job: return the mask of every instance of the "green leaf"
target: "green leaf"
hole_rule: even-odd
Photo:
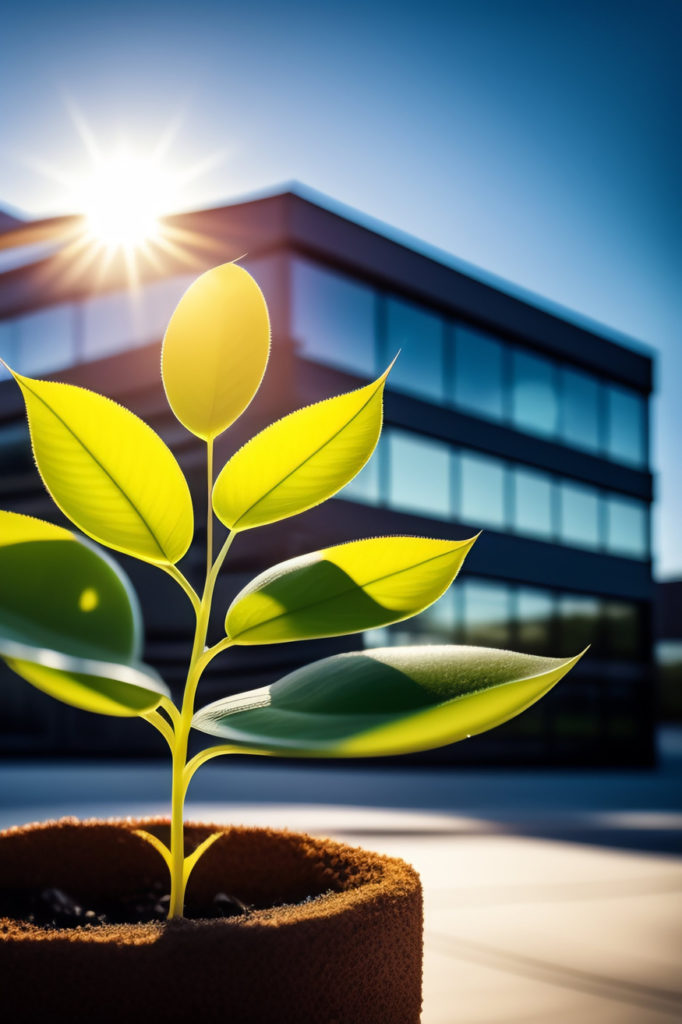
[[[26,516],[0,510],[0,655],[14,671],[38,688],[67,703],[91,711],[115,715],[133,715],[155,708],[168,690],[153,669],[139,662],[142,634],[141,615],[132,587],[121,569],[69,531]]]
[[[270,345],[270,326],[266,303],[257,282],[243,269],[232,262],[209,270],[197,279],[184,294],[170,320],[163,343],[162,356],[162,377],[169,403],[178,420],[189,430],[205,440],[212,439],[232,424],[250,403],[258,389],[267,365]]]
[[[27,378],[11,371],[24,396],[37,466],[47,489],[62,512],[87,535],[115,549],[155,564],[174,564],[186,553],[193,535],[193,513],[190,492],[178,463],[163,441],[147,424],[132,413],[104,396],[76,386]]]
[[[341,635],[390,624],[413,616],[437,600],[451,584],[476,538],[460,541],[437,540],[415,537],[396,536],[357,541],[328,548],[283,562],[261,574],[237,595],[227,613],[225,626],[229,638],[239,644],[263,644]]]
[[[227,463],[217,478],[213,493],[213,507],[218,518],[231,530],[243,530],[274,522],[295,515],[323,502],[341,489],[362,469],[374,450],[381,431],[383,390],[390,367],[378,380],[362,388],[298,410],[272,424],[245,444]]]
[[[297,670],[273,685],[217,701],[200,710],[193,718],[193,727],[230,743],[235,752],[326,757],[369,757],[409,753],[445,745],[491,729],[524,711],[552,688],[581,657],[563,660],[474,647],[437,646],[392,648],[332,656]]]

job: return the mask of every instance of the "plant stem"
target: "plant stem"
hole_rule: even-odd
[[[206,580],[209,576],[213,562],[213,526],[212,503],[213,475],[213,437],[207,441],[207,511],[206,534]]]
[[[211,495],[212,481],[212,443],[207,441],[207,483],[208,487],[206,580],[201,600],[197,596],[195,633],[181,709],[174,721],[174,735],[172,749],[172,778],[170,860],[171,888],[168,919],[183,917],[185,886],[188,875],[185,871],[184,838],[184,804],[186,789],[185,775],[189,735],[193,716],[196,689],[203,670],[211,659],[206,657],[206,641],[213,595],[219,571],[236,534],[232,532],[228,535],[216,560],[212,561],[213,532]]]
[[[170,848],[171,852],[171,889],[168,919],[182,917],[184,904],[184,800],[185,794],[184,777],[189,735],[194,707],[194,697],[200,676],[199,660],[204,649],[210,609],[210,596],[207,602],[207,587],[202,598],[196,625],[194,641],[179,720],[176,727],[172,752],[172,784]]]
[[[178,583],[184,591],[188,597],[196,614],[199,612],[200,600],[196,592],[191,585],[182,572],[178,569],[176,565],[166,564],[159,564],[159,567]]]

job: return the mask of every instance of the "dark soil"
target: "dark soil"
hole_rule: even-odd
[[[38,892],[0,892],[0,916],[46,928],[60,928],[97,927],[110,924],[135,924],[166,920],[170,898],[161,883],[155,883],[146,890],[127,898],[120,898],[114,903],[101,902],[90,906],[82,904],[74,895],[57,888],[46,888]],[[206,919],[225,918],[248,915],[253,908],[245,904],[236,897],[224,892],[217,892],[210,903],[199,906],[185,903],[185,917],[192,919]]]

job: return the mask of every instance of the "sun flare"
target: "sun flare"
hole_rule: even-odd
[[[85,152],[76,167],[61,167],[37,157],[27,158],[28,164],[59,187],[59,206],[74,215],[45,221],[44,237],[58,241],[59,258],[52,265],[51,272],[60,275],[66,283],[87,279],[98,288],[110,274],[114,279],[123,267],[130,288],[135,289],[145,273],[160,274],[201,269],[207,261],[219,262],[223,247],[219,241],[203,232],[178,223],[173,215],[196,205],[196,181],[224,161],[226,152],[220,151],[188,164],[178,162],[171,150],[173,142],[182,125],[181,116],[175,116],[157,138],[148,138],[136,144],[131,136],[103,145],[74,104],[69,104],[69,112]]]
[[[131,249],[157,237],[160,230],[160,218],[173,205],[173,180],[159,162],[123,151],[107,159],[101,158],[93,167],[90,175],[79,187],[79,204],[86,218],[88,230],[92,238],[108,248]]]

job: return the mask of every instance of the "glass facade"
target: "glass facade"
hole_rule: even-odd
[[[375,293],[372,289],[346,276],[327,270],[309,261],[295,259],[292,268],[292,334],[303,356],[366,377],[374,377],[377,361],[375,347],[377,310]]]
[[[599,382],[590,374],[564,366],[560,372],[560,432],[562,440],[567,444],[592,453],[599,453],[602,443],[600,427],[601,415],[601,390]]]
[[[402,350],[388,383],[390,388],[479,417],[505,423],[518,430],[553,440],[635,468],[646,468],[648,456],[647,398],[633,389],[607,382],[598,376],[531,351],[519,343],[497,339],[489,333],[442,317],[433,311],[303,258],[291,259],[291,332],[303,356],[370,379],[375,376]],[[21,371],[36,376],[161,339],[175,304],[196,275],[188,274],[152,282],[132,290],[97,294],[76,303],[63,303],[0,322],[0,354]],[[267,293],[275,291],[273,259],[267,257],[244,261]]]
[[[52,306],[0,323],[0,353],[12,367],[21,373],[31,376],[54,372],[73,364],[77,357],[77,317],[79,307],[69,302]]]
[[[393,508],[437,518],[448,518],[451,514],[450,450],[448,444],[404,431],[390,430],[382,450],[387,455],[389,474],[388,504]]]
[[[505,412],[504,403],[505,391],[504,384],[503,347],[498,341],[480,332],[459,326],[455,332],[454,367],[454,377],[452,391],[453,401],[456,406],[474,415],[499,420],[503,418]]]
[[[611,553],[636,558],[646,558],[648,551],[648,519],[646,508],[642,502],[623,496],[609,495],[606,499],[606,546]]]
[[[511,644],[511,626],[513,613],[510,588],[506,585],[495,581],[467,579],[461,583],[462,595],[462,620],[463,642],[475,646],[489,646],[503,648],[509,648]]]
[[[560,505],[560,538],[566,543],[581,547],[599,549],[601,541],[600,518],[600,496],[597,490],[588,485],[561,480],[559,487]]]
[[[472,453],[462,453],[459,458],[459,479],[458,484],[459,504],[459,515],[464,521],[494,528],[502,528],[506,522],[505,464],[500,460],[489,456]]]
[[[646,403],[642,397],[630,389],[609,384],[606,388],[606,419],[607,431],[606,452],[612,459],[638,467],[645,465],[646,461]]]
[[[552,437],[556,436],[558,425],[558,392],[555,365],[549,360],[533,354],[519,351],[512,351],[512,421],[518,429],[543,436]]]
[[[505,581],[467,575],[457,579],[443,597],[423,613],[409,620],[362,634],[365,647],[390,646],[418,643],[458,643],[518,650],[522,652],[570,657],[590,646],[590,658],[647,661],[647,649],[644,636],[645,606],[633,601],[616,600],[580,593],[563,593],[554,589],[519,585]]]
[[[398,511],[412,512],[430,518],[461,522],[472,528],[489,528],[584,549],[642,560],[649,558],[649,510],[646,502],[476,452],[452,447],[442,441],[393,427],[385,427],[378,448],[361,474],[340,493],[342,497],[373,505],[383,505]]]
[[[443,403],[446,398],[446,390],[444,370],[444,323],[439,317],[415,305],[390,296],[386,301],[386,343],[385,362],[387,366],[398,352],[401,352],[390,374],[390,387],[433,402]]]
[[[518,533],[549,540],[555,535],[553,501],[553,482],[550,475],[538,470],[517,466],[511,470],[513,491],[512,520],[514,530]]]
[[[78,362],[98,359],[133,347],[160,340],[175,306],[195,275],[182,275],[147,284],[133,290],[97,294],[78,302],[58,304],[18,317],[0,321],[0,354],[18,371],[31,376],[40,376],[64,369]]]
[[[631,389],[611,384],[597,375],[532,351],[520,342],[498,339],[488,332],[450,319],[388,292],[372,289],[350,277],[296,257],[292,262],[292,332],[304,356],[368,378],[382,371],[399,349],[403,349],[389,379],[387,387],[453,407],[474,416],[507,424],[520,431],[552,440],[636,468],[646,468],[648,453],[647,398]]]

